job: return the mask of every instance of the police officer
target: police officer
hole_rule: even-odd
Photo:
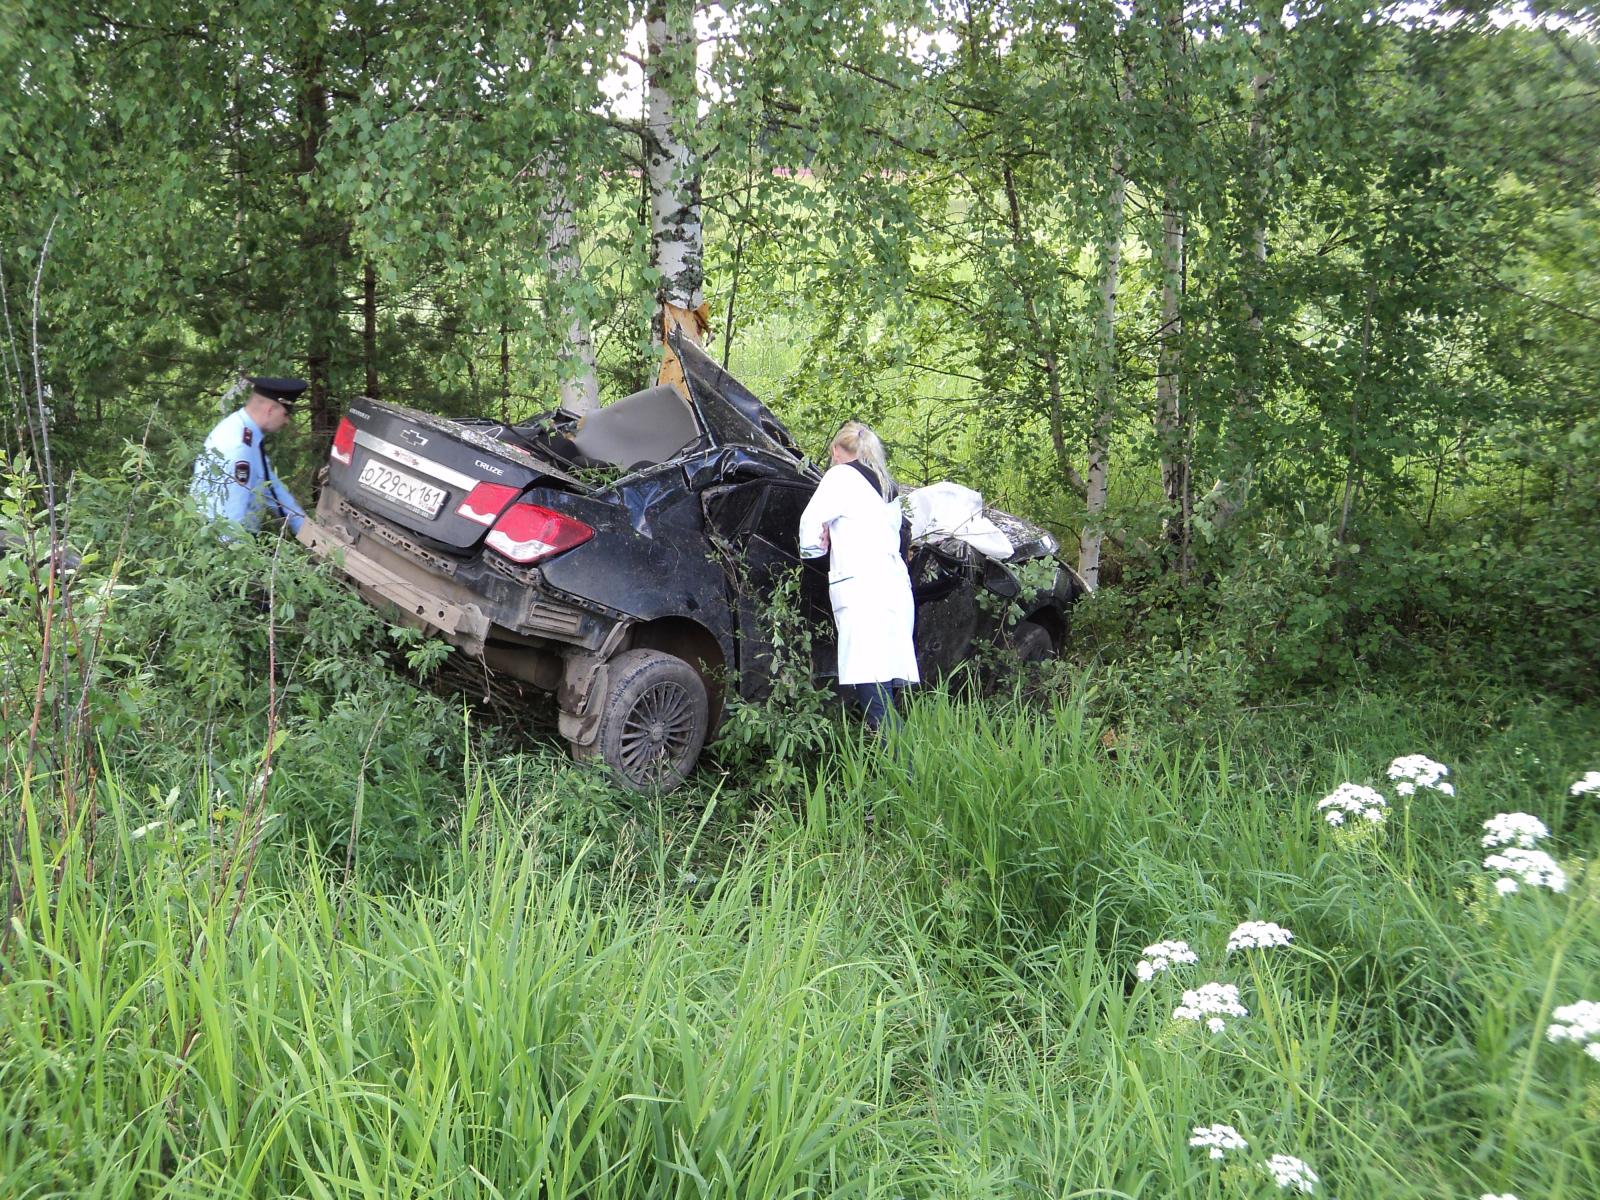
[[[274,528],[280,521],[297,535],[306,518],[302,507],[274,474],[265,451],[265,439],[289,423],[295,403],[308,386],[304,379],[244,376],[252,391],[244,407],[221,420],[211,431],[196,462],[191,492],[203,515],[212,520],[232,521],[250,533],[259,531],[264,516]]]

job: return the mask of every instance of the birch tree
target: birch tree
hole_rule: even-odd
[[[680,329],[695,342],[701,342],[709,326],[709,311],[704,298],[704,232],[702,223],[700,162],[694,143],[697,120],[696,51],[692,0],[650,0],[646,15],[647,56],[644,160],[650,198],[652,266],[658,277],[654,333],[665,346],[672,331]],[[658,381],[683,385],[682,367],[668,349]]]
[[[1162,488],[1166,503],[1165,533],[1175,552],[1177,572],[1186,577],[1191,566],[1191,493],[1188,424],[1183,398],[1183,317],[1186,225],[1184,169],[1187,165],[1184,124],[1187,47],[1183,5],[1175,0],[1161,0],[1152,13],[1159,26],[1162,133],[1161,158],[1160,322],[1157,335],[1158,355],[1154,418],[1158,445]]]
[[[565,167],[558,151],[545,154],[540,170],[549,194],[542,216],[545,232],[545,270],[555,318],[564,335],[562,359],[558,375],[561,408],[580,416],[599,407],[599,386],[594,343],[587,315],[581,311],[576,296],[582,293],[583,265],[579,250],[580,230]]]
[[[1091,590],[1098,589],[1110,469],[1110,439],[1117,417],[1117,362],[1116,319],[1121,270],[1122,243],[1126,185],[1124,157],[1120,150],[1113,153],[1108,171],[1104,229],[1100,242],[1100,277],[1097,319],[1095,326],[1094,387],[1094,411],[1088,439],[1088,456],[1086,472],[1085,517],[1080,536],[1078,572]]]

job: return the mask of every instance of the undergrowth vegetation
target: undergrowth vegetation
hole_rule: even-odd
[[[1321,1196],[1600,1195],[1600,1074],[1581,1004],[1600,999],[1600,808],[1582,779],[1600,766],[1600,711],[1447,669],[1335,688],[1274,689],[1228,653],[1080,655],[997,700],[923,691],[886,748],[820,710],[784,730],[782,703],[741,709],[744,728],[687,790],[652,802],[616,791],[602,774],[434,694],[405,665],[430,658],[304,564],[293,545],[217,546],[158,486],[79,482],[68,539],[90,556],[64,594],[21,553],[5,557],[5,921],[0,940],[0,1196],[986,1197],[999,1195],[1266,1196],[1308,1184]],[[1547,854],[1565,886],[1504,888],[1485,858],[1525,847]],[[1387,768],[1418,752],[1446,766],[1449,795]],[[6,528],[28,531],[15,501]]]

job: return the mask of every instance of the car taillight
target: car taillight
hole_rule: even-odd
[[[456,510],[456,515],[485,526],[491,526],[507,505],[518,493],[519,488],[487,482],[478,482]]]
[[[351,465],[357,430],[347,416],[341,420],[334,437],[330,451],[330,458],[344,465]]]
[[[594,530],[586,524],[540,506],[529,504],[515,504],[500,518],[486,538],[486,545],[517,563],[533,563],[574,548],[592,538]]]

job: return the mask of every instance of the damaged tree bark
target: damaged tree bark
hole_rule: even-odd
[[[660,276],[653,334],[666,348],[669,335],[677,328],[699,344],[709,329],[709,309],[703,297],[704,253],[699,162],[692,143],[697,115],[696,65],[692,5],[685,0],[651,0],[646,14],[647,54],[646,76],[647,98],[643,133],[645,168],[650,194],[653,265]],[[664,354],[658,382],[684,387],[682,368],[668,347]]]

